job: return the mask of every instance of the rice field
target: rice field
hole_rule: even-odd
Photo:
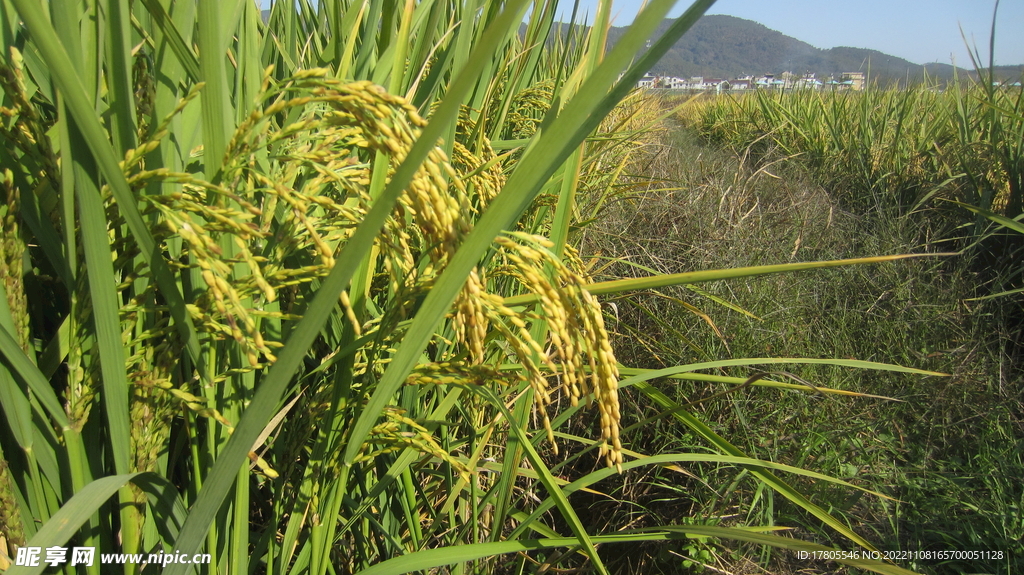
[[[685,110],[682,120],[709,140],[755,156],[792,159],[808,167],[819,181],[842,195],[850,206],[907,214],[947,199],[1014,219],[1024,211],[1024,96],[1019,86],[1000,85],[982,70],[980,82],[965,78],[941,87],[923,85],[907,89],[871,89],[861,92],[820,93],[811,91],[761,92],[744,97],[708,99]]]
[[[3,203],[0,212],[0,568],[12,574],[43,573],[48,549],[88,548],[103,553],[204,558],[201,564],[166,563],[163,573],[266,573],[544,572],[554,568],[608,573],[617,547],[643,542],[670,547],[717,538],[788,550],[830,550],[756,522],[713,526],[693,517],[640,528],[594,524],[579,495],[609,497],[601,481],[629,482],[632,473],[693,463],[736,467],[828,529],[846,549],[874,550],[873,543],[797,488],[794,478],[885,498],[839,477],[752,456],[650,381],[665,377],[712,381],[726,395],[742,389],[849,395],[826,385],[792,380],[764,365],[816,364],[925,378],[939,374],[912,366],[845,358],[721,358],[654,369],[621,364],[611,343],[609,298],[636,291],[905,259],[903,254],[643,274],[595,281],[594,262],[580,256],[579,234],[633,189],[627,182],[662,110],[631,94],[637,80],[714,2],[699,0],[659,38],[650,38],[675,2],[651,0],[613,50],[604,50],[611,2],[601,2],[591,29],[555,23],[555,2],[432,0],[273,3],[266,21],[253,1],[0,0],[0,120]],[[699,438],[702,449],[649,451],[623,425],[626,393],[659,411],[658,421]],[[152,572],[156,558],[103,566],[56,560],[51,569],[69,573]],[[910,573],[887,562],[847,557],[839,562],[878,573]]]

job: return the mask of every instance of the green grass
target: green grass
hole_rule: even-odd
[[[615,300],[617,348],[624,361],[651,368],[731,357],[845,357],[914,366],[952,375],[926,379],[893,372],[850,371],[831,365],[797,364],[777,368],[814,385],[888,397],[899,401],[827,394],[805,394],[754,386],[720,395],[734,384],[663,380],[657,387],[678,403],[697,402],[693,409],[714,429],[759,458],[814,469],[887,494],[899,501],[872,498],[831,484],[796,481],[817,502],[865,534],[877,548],[891,550],[1003,550],[1008,561],[949,562],[922,561],[903,564],[925,573],[1012,573],[1019,569],[1022,491],[1012,480],[1023,472],[1020,450],[1020,385],[1013,304],[1006,299],[970,301],[988,289],[969,257],[954,256],[706,284],[701,293],[673,287]],[[651,148],[645,172],[657,178],[656,190],[615,206],[585,237],[586,250],[615,262],[604,271],[609,277],[699,269],[725,262],[734,267],[767,263],[854,257],[866,254],[935,251],[933,240],[956,233],[947,218],[900,217],[890,211],[849,212],[843,191],[816,182],[816,172],[795,162],[759,163],[705,144],[691,131],[676,127]],[[656,523],[670,516],[685,516],[723,525],[753,523],[791,527],[793,536],[825,542],[834,541],[817,520],[763,488],[745,471],[704,464],[649,472],[630,485],[628,506],[595,498],[602,515]],[[657,453],[698,449],[702,442],[693,434],[682,434],[659,418],[638,428],[634,441]],[[683,546],[690,554],[704,552],[702,562],[727,570],[741,567],[734,550],[749,558],[759,553],[720,541],[709,541],[701,546]],[[668,573],[679,568],[682,550],[640,546],[622,562]],[[788,553],[771,553],[771,572],[794,572],[811,566]],[[629,423],[658,411],[640,397],[630,396]]]

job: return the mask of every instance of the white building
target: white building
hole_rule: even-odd
[[[817,80],[814,74],[807,74],[794,82],[792,88],[800,90],[812,90],[816,91],[821,89],[823,85],[822,82]]]

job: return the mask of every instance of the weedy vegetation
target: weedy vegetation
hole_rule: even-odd
[[[670,140],[671,154],[655,163],[667,181],[680,182],[683,190],[649,198],[635,216],[626,216],[628,242],[594,236],[607,253],[632,254],[631,261],[660,270],[730,261],[740,266],[767,260],[843,258],[863,254],[922,250],[955,252],[956,256],[862,269],[852,268],[748,283],[743,289],[721,283],[714,292],[747,313],[715,314],[716,336],[679,328],[681,322],[704,323],[698,310],[669,312],[668,297],[694,302],[683,289],[634,308],[626,326],[630,334],[670,363],[681,361],[678,348],[665,347],[669,327],[686,335],[691,344],[684,356],[772,353],[813,357],[827,354],[917,366],[951,374],[949,378],[926,380],[852,375],[818,370],[795,372],[809,381],[848,381],[849,389],[903,400],[873,404],[843,402],[767,401],[760,397],[738,400],[707,420],[746,430],[748,454],[821,465],[821,470],[891,495],[898,502],[868,502],[840,493],[820,494],[835,512],[869,533],[871,540],[888,549],[1004,549],[1008,557],[998,561],[907,564],[928,573],[1016,573],[1021,563],[1021,490],[1013,478],[1022,474],[1020,377],[1021,199],[1022,91],[1010,82],[998,83],[979,66],[978,80],[898,90],[871,89],[861,93],[763,93],[692,101],[675,117],[687,129]],[[787,525],[801,522],[782,505],[749,496],[736,499],[761,503],[761,515],[786,517]],[[673,258],[660,257],[653,244],[671,241]],[[714,513],[725,514],[723,499],[715,499]]]
[[[601,2],[591,28],[555,24],[555,2],[403,1],[275,2],[265,23],[254,1],[0,0],[3,202],[0,208],[0,532],[7,566],[23,547],[88,546],[102,553],[209,553],[210,565],[170,564],[163,573],[289,573],[520,572],[580,568],[606,574],[613,548],[637,542],[704,551],[710,537],[801,551],[829,547],[780,534],[761,516],[727,525],[708,524],[700,515],[644,525],[594,523],[581,495],[606,497],[603,485],[629,485],[638,474],[690,464],[735,469],[835,534],[842,547],[873,549],[872,543],[802,491],[809,484],[864,490],[849,481],[751,455],[684,402],[650,383],[658,378],[710,381],[727,392],[766,386],[811,395],[843,394],[827,385],[771,375],[766,365],[819,365],[930,377],[938,372],[866,360],[711,357],[660,367],[621,364],[611,343],[609,298],[635,291],[901,259],[896,255],[639,274],[593,282],[594,268],[578,254],[579,234],[640,184],[627,180],[655,111],[630,94],[635,83],[713,2],[700,0],[643,51],[674,2],[650,1],[612,51],[604,50],[611,2]],[[627,405],[659,410],[658,423],[702,446],[652,446],[632,440]],[[909,573],[880,561],[850,560],[845,563],[878,573]],[[48,564],[9,567],[11,574],[42,573]],[[87,568],[59,566],[65,572],[101,573],[99,561]],[[125,574],[156,569],[125,564]]]

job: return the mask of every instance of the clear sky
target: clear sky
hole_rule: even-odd
[[[960,31],[961,26],[968,39],[974,41],[987,64],[994,0],[718,0],[707,14],[725,14],[756,21],[770,28],[820,48],[843,46],[874,49],[920,64],[931,62],[951,63],[953,57],[960,66],[971,67]],[[995,64],[1012,65],[1024,63],[1024,0],[1000,0],[996,27]],[[613,25],[626,25],[632,20],[643,0],[613,0]],[[680,0],[670,16],[678,16],[691,4],[688,0]],[[595,12],[597,0],[581,0],[581,10]],[[560,0],[568,20],[573,0]]]

